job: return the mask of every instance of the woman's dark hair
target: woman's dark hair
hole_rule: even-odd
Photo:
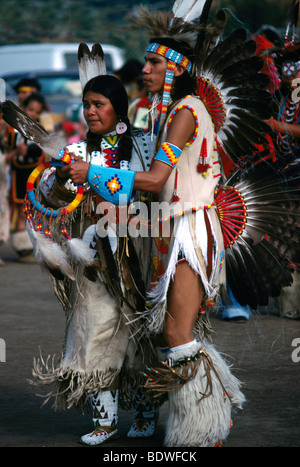
[[[132,143],[130,127],[130,123],[128,117],[128,98],[126,90],[124,86],[119,79],[111,75],[100,75],[88,81],[83,90],[83,100],[87,92],[99,93],[109,99],[120,121],[124,122],[127,126],[127,130],[124,134],[120,135],[120,138],[118,146],[118,161],[125,160],[130,160],[132,151]],[[88,131],[87,136],[87,147],[89,154],[94,150],[98,150],[101,143],[101,137],[92,133],[91,131]]]

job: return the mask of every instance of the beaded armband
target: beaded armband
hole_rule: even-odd
[[[156,156],[155,155],[155,160],[158,160],[165,163],[169,165],[173,168],[177,163],[182,152],[182,150],[176,146],[174,144],[165,142],[161,146]]]
[[[114,204],[123,204],[128,203],[131,199],[135,175],[136,172],[128,170],[122,170],[113,168],[109,168],[91,164],[88,173],[87,179],[90,186],[100,197]]]

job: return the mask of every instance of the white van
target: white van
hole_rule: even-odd
[[[36,44],[8,45],[0,47],[0,76],[11,73],[33,71],[77,69],[78,65],[77,59],[78,43],[40,43]],[[124,64],[125,60],[124,52],[121,48],[111,45],[101,44],[105,55],[105,60],[108,73],[112,72],[118,69]],[[88,44],[90,48],[93,44]]]

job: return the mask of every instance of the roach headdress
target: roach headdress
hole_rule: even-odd
[[[209,25],[208,22],[212,1],[184,1],[176,1],[171,12],[154,12],[144,7],[135,10],[133,22],[137,26],[149,32],[150,44],[148,50],[165,56],[169,62],[162,101],[164,113],[170,101],[170,91],[173,81],[172,71],[177,63],[186,63],[186,70],[197,80],[197,93],[212,118],[218,144],[238,168],[223,186],[218,186],[215,202],[223,233],[225,252],[227,281],[239,303],[254,308],[267,304],[269,296],[279,296],[282,287],[292,284],[292,277],[287,267],[288,262],[298,262],[300,258],[299,239],[300,206],[298,169],[299,160],[282,167],[263,160],[263,155],[258,152],[258,147],[266,142],[265,136],[271,129],[264,121],[270,118],[272,95],[268,91],[269,77],[262,72],[264,61],[256,52],[256,41],[249,39],[246,29],[240,28],[225,38],[226,15],[222,9],[217,12]],[[288,30],[293,34],[298,0],[293,2],[294,6],[290,13],[290,25]]]
[[[263,134],[268,131],[268,126],[262,121],[271,117],[270,105],[271,95],[266,91],[269,81],[268,77],[260,73],[263,66],[263,60],[255,55],[256,49],[256,42],[248,39],[246,29],[238,29],[223,41],[222,37],[226,23],[226,16],[224,10],[219,10],[209,26],[208,21],[212,0],[202,0],[190,1],[176,0],[171,12],[153,11],[143,6],[135,9],[131,19],[132,24],[138,28],[148,30],[150,38],[150,44],[147,50],[164,56],[168,59],[168,63],[162,100],[162,115],[167,112],[176,64],[183,65],[190,74],[197,80],[198,94],[205,105],[212,118],[220,145],[234,163],[238,164],[241,157],[253,152],[255,144],[261,144],[265,141]]]

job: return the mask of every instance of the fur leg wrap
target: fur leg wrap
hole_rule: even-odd
[[[194,446],[205,447],[212,446],[226,439],[230,430],[232,405],[241,407],[245,399],[240,390],[240,383],[231,373],[229,366],[216,350],[212,344],[195,341],[188,349],[176,352],[172,358],[163,363],[161,368],[155,369],[147,369],[147,380],[145,386],[155,400],[161,401],[164,394],[168,394],[169,406],[169,413],[166,436],[164,444],[169,447],[183,447]]]

